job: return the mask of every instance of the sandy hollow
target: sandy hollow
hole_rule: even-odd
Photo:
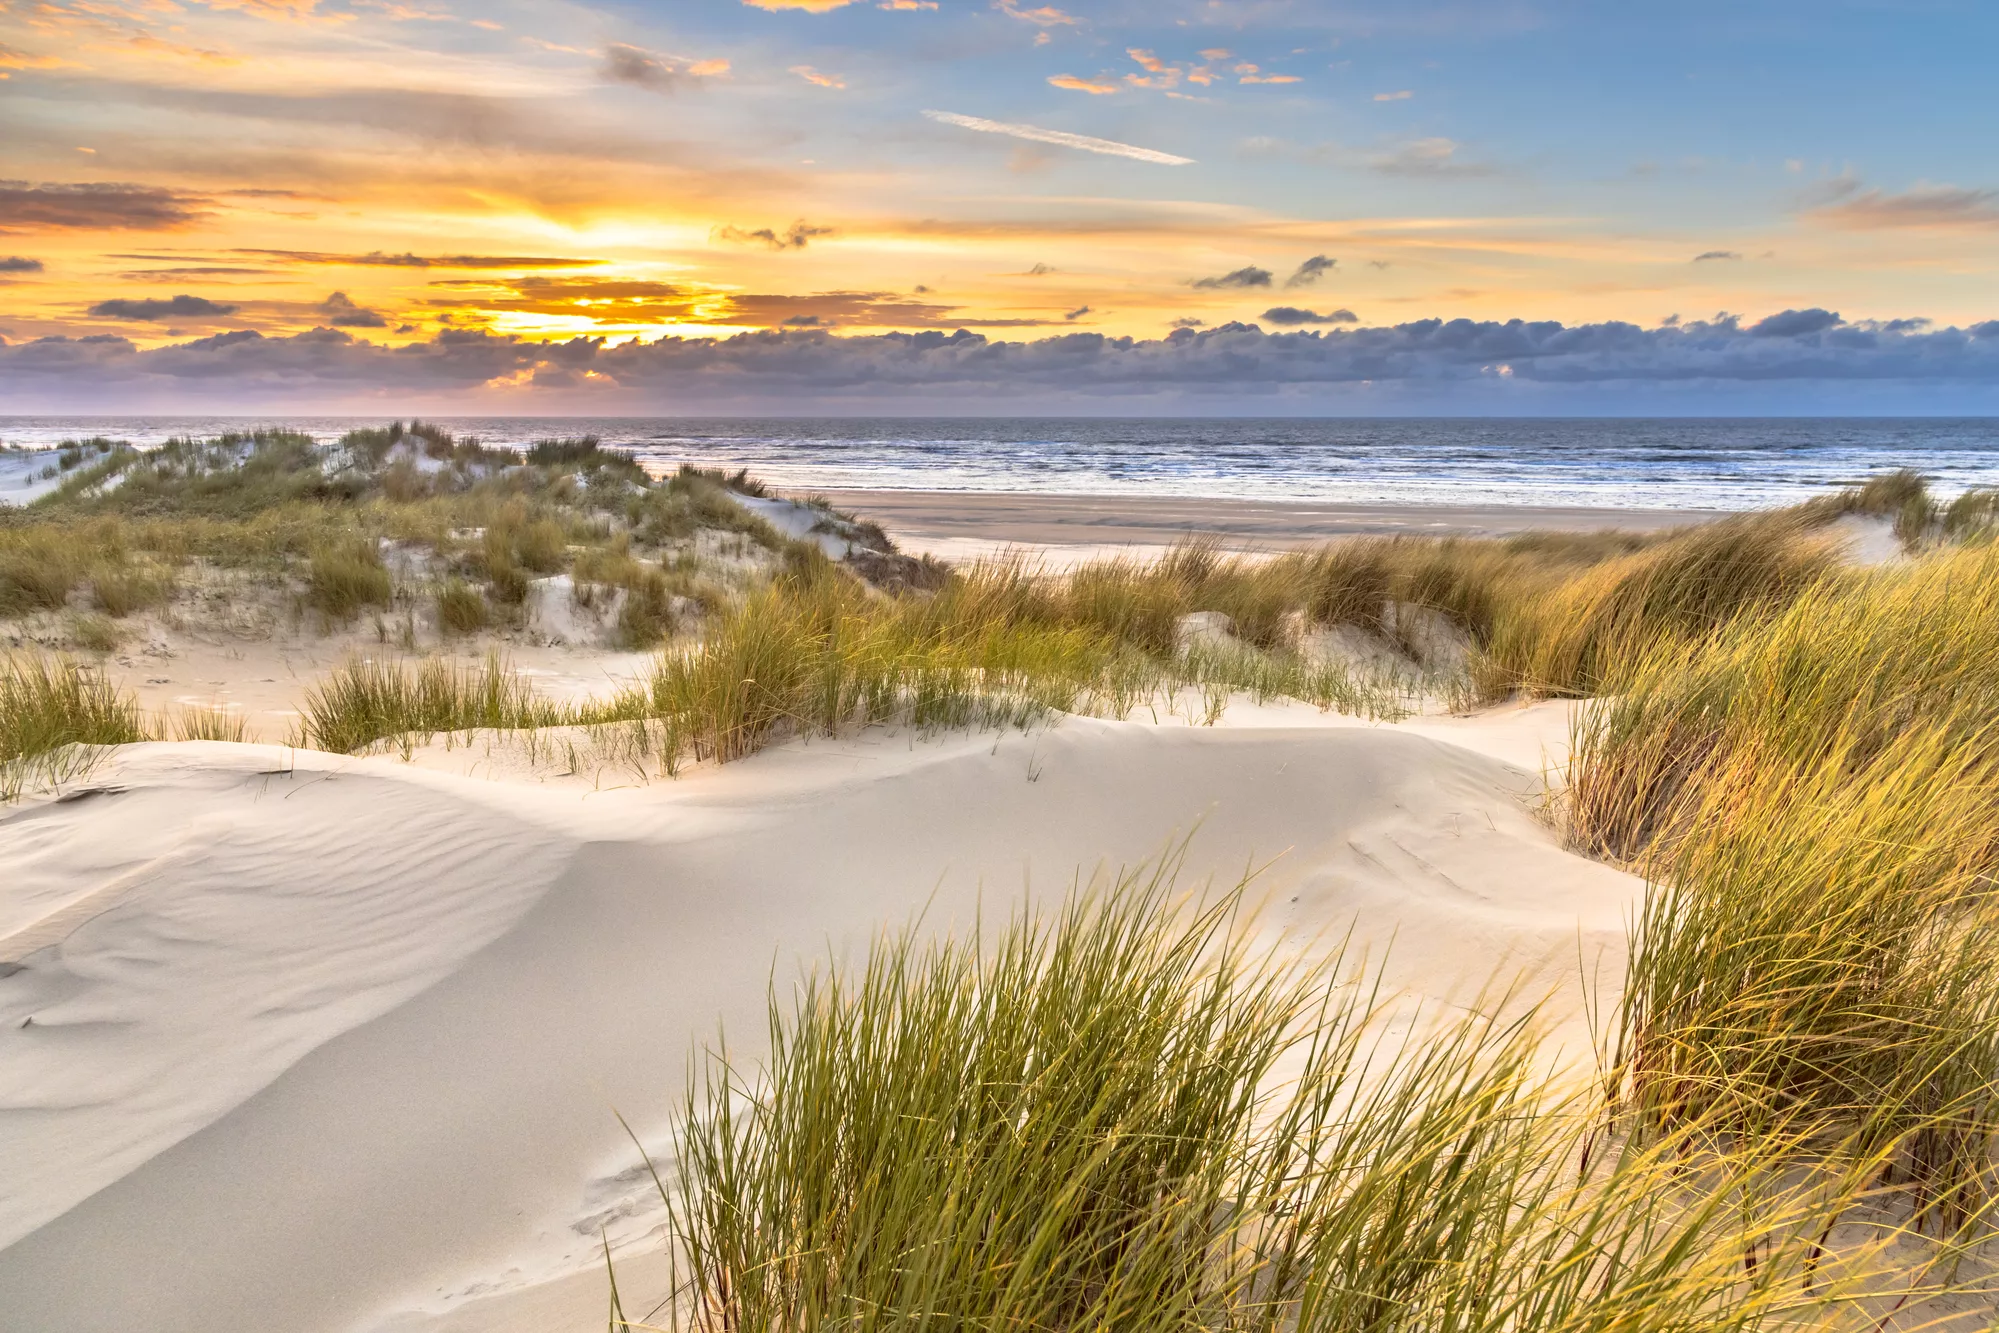
[[[1615,993],[1637,880],[1562,851],[1532,810],[1568,736],[1565,708],[1543,705],[1474,718],[1363,726],[1300,709],[1243,710],[1222,728],[1072,718],[1026,734],[917,737],[892,731],[781,746],[742,764],[619,791],[489,780],[402,762],[203,743],[129,746],[93,778],[101,793],[0,812],[0,1329],[84,1333],[594,1332],[604,1325],[603,1243],[616,1248],[629,1311],[660,1285],[657,1200],[613,1111],[657,1144],[684,1085],[690,1052],[725,1024],[737,1053],[755,1056],[768,985],[828,956],[858,957],[874,934],[922,915],[924,929],[949,930],[1106,866],[1137,864],[1187,836],[1184,886],[1257,867],[1267,926],[1305,942],[1347,930],[1412,994],[1462,1000],[1498,974],[1550,995],[1554,1041],[1580,1048],[1582,972]]]

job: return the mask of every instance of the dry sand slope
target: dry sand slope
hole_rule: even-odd
[[[1196,826],[1183,882],[1274,860],[1260,882],[1271,923],[1308,935],[1357,928],[1400,986],[1458,997],[1516,964],[1559,997],[1564,1042],[1577,1043],[1577,960],[1602,955],[1613,986],[1635,880],[1561,852],[1528,811],[1541,777],[1479,748],[1527,760],[1563,736],[1562,711],[1545,708],[1484,724],[1431,721],[1429,736],[1408,728],[1291,725],[1297,714],[1253,714],[1221,730],[1072,719],[1034,734],[917,740],[885,734],[779,750],[675,782],[606,793],[455,777],[397,763],[208,744],[133,746],[96,779],[124,790],[0,815],[0,1246],[0,1328],[76,1333],[515,1329],[567,1333],[604,1327],[600,1229],[623,1249],[627,1292],[659,1283],[655,1209],[612,1108],[655,1141],[681,1090],[691,1047],[722,1023],[749,1054],[761,1039],[766,982],[923,911],[935,929],[1014,903],[1023,883],[1052,894],[1092,865],[1138,862]]]

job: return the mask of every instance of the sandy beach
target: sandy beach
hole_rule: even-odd
[[[1313,545],[1341,536],[1504,536],[1530,530],[1585,531],[1600,529],[1656,531],[1712,520],[1719,511],[1566,507],[1352,505],[1174,497],[864,490],[836,490],[823,493],[838,507],[875,519],[906,549],[947,559],[977,559],[1008,549],[1029,549],[1058,565],[1121,551],[1157,551],[1193,535],[1213,536],[1229,549],[1280,550]]]

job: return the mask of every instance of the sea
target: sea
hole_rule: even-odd
[[[739,468],[780,487],[815,490],[852,489],[1222,498],[1369,505],[1514,505],[1741,510],[1795,502],[1882,472],[1909,467],[1925,475],[1939,496],[1999,485],[1999,418],[1329,419],[442,417],[431,420],[494,446],[589,435],[652,464]],[[293,415],[253,417],[0,417],[0,445],[40,449],[71,439],[102,436],[146,446],[172,437],[283,426],[331,440],[353,427],[385,425],[389,417]]]

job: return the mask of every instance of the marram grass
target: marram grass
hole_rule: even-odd
[[[883,936],[860,971],[819,971],[769,1000],[769,1057],[749,1066],[718,1045],[695,1070],[676,1126],[673,1184],[657,1173],[679,1282],[658,1310],[624,1311],[613,1294],[612,1330],[1099,1329],[1334,1331],[1756,1330],[1875,1327],[1883,1297],[1921,1300],[1950,1284],[1939,1273],[1894,1272],[1886,1249],[1907,1232],[1889,1222],[1869,1241],[1845,1236],[1836,1261],[1823,1247],[1841,1219],[1883,1211],[1882,1146],[1854,1139],[1813,1143],[1781,1121],[1756,1140],[1724,1140],[1703,1122],[1642,1142],[1610,1132],[1595,1106],[1545,1078],[1532,1023],[1396,1009],[1337,958],[1318,967],[1250,946],[1239,888],[1198,903],[1175,896],[1169,873],[1154,870],[1073,894],[1048,917],[1023,909],[991,933]]]
[[[102,747],[146,739],[136,703],[113,686],[100,671],[69,660],[30,655],[0,655],[0,801],[12,801],[30,787],[75,780],[89,773]]]
[[[1747,1131],[1780,1116],[1902,1144],[1896,1168],[1924,1192],[1929,1218],[1947,1229],[1980,1214],[1994,1189],[1992,1150],[1999,1131],[1999,904],[1992,892],[1999,863],[1999,551],[1987,545],[1818,581],[1781,614],[1735,622],[1694,645],[1666,645],[1629,665],[1626,692],[1591,707],[1579,727],[1566,804],[1571,836],[1583,849],[1641,864],[1656,883],[1635,934],[1616,1090],[1650,1126],[1721,1116]]]

